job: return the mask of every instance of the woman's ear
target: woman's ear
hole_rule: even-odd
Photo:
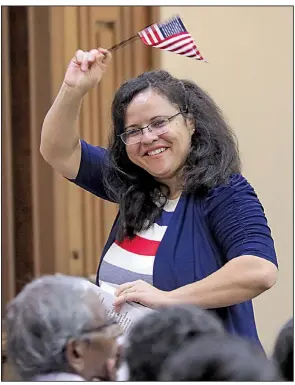
[[[192,135],[195,131],[195,120],[192,114],[189,113],[186,118],[186,122],[187,126],[189,129]]]

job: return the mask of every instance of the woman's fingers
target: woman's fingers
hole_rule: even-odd
[[[98,50],[97,49],[93,49],[89,51],[92,59],[93,57],[95,60],[97,53],[98,55]]]
[[[89,52],[80,50],[76,51],[75,57],[76,61],[77,64],[80,65],[81,70],[84,72],[88,71],[91,66],[95,61],[97,57],[98,51],[99,50],[94,49]]]
[[[112,55],[109,51],[105,50],[106,52],[104,54],[104,58],[103,63],[107,66],[109,65],[112,59]]]
[[[121,307],[124,303],[128,302],[132,302],[134,301],[139,302],[140,294],[141,293],[137,293],[133,292],[134,293],[125,293],[115,299],[114,304],[115,307]]]
[[[123,293],[126,290],[132,288],[134,286],[134,282],[127,282],[127,283],[120,285],[115,292],[115,293],[116,296],[120,296],[122,292]]]
[[[83,51],[79,49],[79,50],[76,51],[75,56],[77,64],[81,64],[82,60],[83,60],[84,52],[85,51]]]
[[[81,64],[81,70],[84,72],[88,71],[89,65],[88,61],[90,56],[90,53],[88,52],[84,52],[84,54]]]
[[[74,59],[76,63],[77,64],[78,64],[83,72],[87,72],[91,67],[94,62],[101,65],[102,64],[106,67],[109,63],[110,62],[112,57],[111,53],[107,50],[102,48],[97,48],[99,49],[93,49],[89,51],[77,50]]]

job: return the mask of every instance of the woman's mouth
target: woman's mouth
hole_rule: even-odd
[[[168,149],[166,148],[162,147],[164,148],[159,148],[152,151],[147,152],[148,157],[149,156],[153,156],[161,153],[166,151]]]

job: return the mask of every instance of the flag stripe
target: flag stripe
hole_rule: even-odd
[[[143,42],[144,44],[149,45],[145,39],[142,32],[139,32],[138,34]]]
[[[191,51],[185,54],[185,56],[190,57],[196,57],[197,56],[195,50],[191,50]]]
[[[172,49],[176,48],[176,49],[189,42],[193,42],[192,38],[190,36],[186,36],[184,37],[180,37],[178,41],[173,43],[174,42],[166,42],[166,45],[161,47],[163,49]],[[157,47],[158,49],[158,46]]]
[[[142,31],[143,36],[147,43],[150,45],[152,44],[148,36],[147,31],[143,30],[145,31]]]
[[[189,46],[191,47],[195,44],[190,40],[188,41],[187,42],[182,44],[175,47],[171,47],[170,49],[170,47],[166,48],[168,50],[172,52],[178,53],[179,50],[181,52],[182,49]]]
[[[188,50],[192,50],[194,47],[194,43],[192,42],[190,43],[185,45],[178,49],[172,51],[175,53],[180,54],[187,52]]]
[[[169,45],[178,41],[185,38],[190,37],[191,37],[191,35],[187,33],[183,33],[176,35],[168,39],[167,39],[162,42],[158,44],[157,43],[157,48],[164,48],[168,43]]]
[[[162,39],[159,34],[157,30],[154,26],[150,27],[152,28],[153,32],[156,37],[158,41],[158,42],[162,40]]]
[[[150,34],[150,36],[151,36],[154,43],[157,44],[158,42],[158,40],[153,31],[152,28],[148,28],[148,30]]]

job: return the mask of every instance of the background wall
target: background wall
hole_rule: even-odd
[[[293,7],[199,7],[161,7],[161,20],[165,20],[175,14],[180,14],[188,30],[193,36],[202,55],[208,60],[209,64],[200,62],[167,52],[161,52],[161,67],[180,77],[192,79],[210,93],[223,110],[226,117],[236,133],[239,141],[244,174],[254,187],[265,209],[275,242],[280,268],[279,277],[275,286],[254,301],[255,311],[260,338],[266,350],[271,351],[275,337],[280,327],[293,313],[293,193],[292,187],[293,175]]]

